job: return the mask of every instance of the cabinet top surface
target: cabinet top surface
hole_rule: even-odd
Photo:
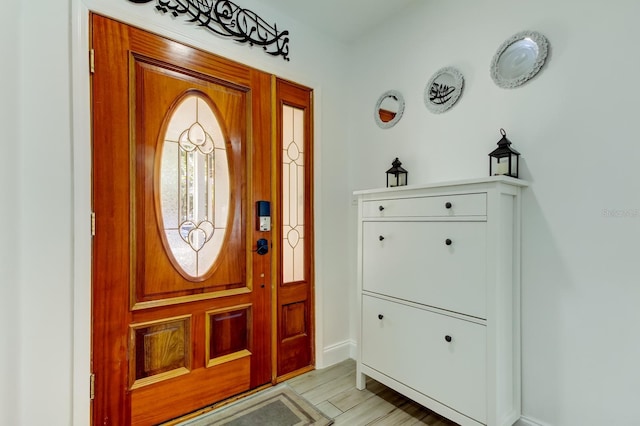
[[[480,178],[450,181],[408,185],[399,187],[391,187],[362,190],[358,190],[353,192],[354,195],[362,195],[376,193],[382,193],[386,192],[393,193],[397,193],[400,191],[405,191],[435,188],[442,188],[466,185],[479,184],[501,183],[519,187],[527,187],[529,183],[523,180],[506,176],[492,176]]]

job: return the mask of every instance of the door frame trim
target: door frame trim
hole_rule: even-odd
[[[289,69],[279,62],[274,63],[272,58],[259,55],[249,56],[256,53],[243,46],[236,46],[232,43],[217,43],[212,47],[210,34],[206,41],[190,37],[187,32],[177,32],[164,20],[149,14],[143,15],[136,4],[123,2],[119,3],[96,0],[72,0],[70,17],[71,21],[70,59],[72,148],[70,153],[72,160],[72,263],[72,328],[72,385],[71,418],[74,425],[86,425],[91,420],[90,385],[91,363],[91,301],[92,281],[91,266],[92,262],[91,211],[91,126],[89,53],[89,13],[96,13],[195,47],[226,58],[299,83],[313,89],[314,124],[313,128],[314,148],[314,205],[321,205],[318,198],[321,193],[321,163],[320,141],[322,93],[322,88],[318,81],[311,80],[296,70],[291,70],[294,61],[288,62]],[[321,269],[315,267],[315,359],[317,368],[324,367],[324,353],[332,348],[325,348],[323,337],[323,299]],[[316,265],[322,264],[322,217],[314,216],[315,238],[314,256]]]

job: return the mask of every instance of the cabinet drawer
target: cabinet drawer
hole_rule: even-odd
[[[363,201],[363,207],[362,216],[366,218],[395,217],[435,217],[468,216],[486,216],[486,193],[476,193],[471,194],[408,198],[375,200],[373,201]]]
[[[362,363],[482,423],[486,423],[486,330],[485,326],[440,314],[369,296],[364,294],[362,316]],[[449,335],[452,341],[446,340]]]
[[[486,318],[486,222],[390,222],[363,222],[363,266],[363,289],[369,291],[481,318]]]

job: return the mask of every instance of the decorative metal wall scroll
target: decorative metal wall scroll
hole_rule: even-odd
[[[281,55],[285,60],[289,61],[289,31],[278,31],[276,25],[271,26],[254,12],[240,7],[231,1],[223,0],[156,0],[156,9],[163,13],[170,13],[175,17],[186,14],[191,16],[190,22],[196,22],[200,25],[219,35],[232,38],[236,41],[253,45],[262,46],[264,51],[275,56]],[[129,0],[134,3],[148,3],[155,0]]]
[[[437,71],[431,78],[427,84],[424,93],[425,104],[430,111],[434,113],[441,113],[452,107],[458,100],[462,92],[464,79],[462,75],[456,68],[450,67],[446,67]]]

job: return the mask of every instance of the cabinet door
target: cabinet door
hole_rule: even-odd
[[[369,291],[472,316],[486,319],[486,222],[363,222],[363,289]]]
[[[485,326],[436,313],[365,295],[363,299],[362,324],[362,363],[482,423],[486,423],[487,404],[485,363],[486,359],[486,330]]]

